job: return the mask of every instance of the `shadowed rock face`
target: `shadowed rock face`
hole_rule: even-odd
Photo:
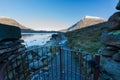
[[[19,27],[13,26],[8,25],[0,24],[0,41],[6,41],[13,40],[17,40],[21,38],[21,29]]]
[[[117,12],[113,14],[109,19],[107,23],[107,30],[111,31],[114,30],[120,30],[120,23],[119,25],[120,21],[120,12]]]
[[[117,10],[120,10],[120,0],[119,1],[116,7]]]
[[[120,23],[120,12],[117,12],[115,13],[110,17],[108,21],[112,22],[113,21]]]

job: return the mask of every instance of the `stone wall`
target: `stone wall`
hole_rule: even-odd
[[[101,37],[101,41],[104,45],[104,47],[101,47],[103,48],[99,50],[102,56],[101,61],[101,65],[104,71],[107,72],[110,77],[112,77],[113,80],[120,80],[120,12],[117,12],[113,14],[109,19],[107,23],[107,27],[106,28],[107,30],[103,33]],[[120,0],[116,8],[116,9],[120,10]]]
[[[24,71],[28,68],[28,66],[24,59],[26,59],[21,55],[23,51],[24,52],[26,49],[25,45],[21,44],[25,41],[21,40],[20,41],[21,36],[21,32],[20,28],[13,26],[8,25],[0,24],[0,79],[2,74],[3,76],[4,74],[5,80],[17,80],[17,76],[19,76],[19,79],[22,80],[23,80],[23,75],[22,75]],[[22,66],[24,65],[25,67],[23,68]],[[20,75],[17,73],[21,73],[21,75]],[[7,66],[4,65],[8,64],[7,65]]]

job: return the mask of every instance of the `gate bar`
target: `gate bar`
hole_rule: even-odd
[[[98,63],[98,66],[97,64],[98,68],[94,69],[94,74],[93,72],[94,76],[94,80],[98,80],[99,78],[100,71],[99,70],[100,60],[100,56],[101,55],[97,54],[95,55],[95,59]]]

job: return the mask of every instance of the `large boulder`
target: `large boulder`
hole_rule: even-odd
[[[15,26],[6,25],[4,24],[0,24],[0,41],[9,40],[17,40],[21,38],[21,29]]]
[[[119,1],[116,7],[117,10],[120,10],[120,0]]]
[[[114,50],[109,50],[106,48],[104,48],[101,53],[102,53],[102,55],[107,57],[111,57],[115,54],[119,52]]]
[[[111,22],[114,21],[119,23],[120,21],[120,12],[118,12],[114,13],[111,17],[110,15],[110,18],[107,20]]]
[[[107,25],[107,29],[110,30],[120,30],[120,12],[117,12],[113,14],[108,20]]]
[[[105,45],[113,46],[116,47],[120,48],[120,31],[114,31],[112,32],[104,32],[101,37],[101,42]]]

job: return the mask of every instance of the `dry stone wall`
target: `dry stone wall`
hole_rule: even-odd
[[[17,80],[17,76],[20,80],[23,80],[24,75],[23,77],[22,73],[26,70],[27,70],[28,66],[25,61],[24,59],[26,58],[20,56],[23,56],[18,54],[20,54],[26,50],[26,49],[25,45],[21,44],[25,41],[21,40],[20,41],[21,36],[21,32],[20,28],[13,26],[8,25],[0,24],[0,77],[2,80],[1,75],[5,75],[4,76],[5,79],[3,80]],[[5,65],[9,62],[11,63],[6,66]],[[22,68],[23,64],[26,67]],[[18,75],[18,73],[21,73],[21,75]],[[13,59],[14,57],[14,61]],[[16,75],[16,79],[15,77]]]
[[[99,50],[102,56],[101,61],[101,65],[105,72],[106,72],[110,75],[108,76],[111,76],[113,80],[120,80],[120,13],[119,11],[115,13],[109,18],[109,19],[107,23],[107,27],[106,28],[107,30],[103,33],[101,37],[101,41],[104,45],[104,47],[101,47],[103,48]],[[120,0],[116,8],[116,9],[120,10]]]

